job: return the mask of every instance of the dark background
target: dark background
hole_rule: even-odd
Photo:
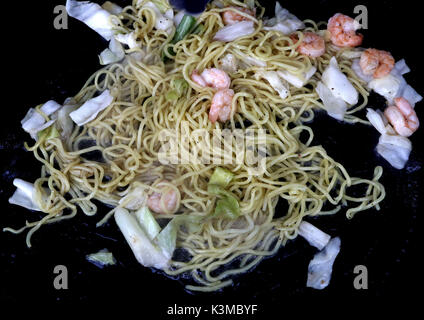
[[[422,167],[424,155],[422,140],[424,135],[422,127],[412,138],[414,148],[406,169],[399,171],[392,168],[374,152],[378,139],[377,131],[368,126],[342,124],[324,115],[319,115],[312,125],[316,135],[315,143],[323,145],[331,156],[345,165],[351,175],[371,178],[376,164],[384,167],[383,182],[386,188],[387,196],[379,212],[372,210],[360,213],[351,221],[346,219],[344,210],[336,216],[320,218],[313,223],[331,235],[342,237],[342,250],[335,263],[331,283],[325,291],[316,291],[306,287],[307,266],[315,251],[300,238],[281,249],[276,256],[265,260],[251,272],[235,277],[235,285],[220,292],[207,294],[190,294],[184,290],[183,280],[174,281],[155,271],[145,268],[138,264],[113,221],[98,230],[95,225],[105,211],[94,217],[85,217],[82,213],[72,220],[43,227],[32,237],[32,249],[25,247],[25,234],[17,235],[0,232],[0,304],[10,302],[76,303],[81,302],[95,306],[105,306],[103,302],[136,302],[140,309],[153,311],[159,318],[165,316],[167,308],[175,303],[182,305],[208,305],[216,303],[235,304],[258,304],[261,314],[279,310],[287,299],[306,301],[324,299],[329,301],[357,298],[413,297],[422,283],[421,268],[417,260],[420,216],[423,212],[423,182]],[[41,166],[23,147],[24,140],[30,142],[30,137],[21,131],[20,122],[29,108],[53,98],[62,103],[66,97],[75,95],[90,75],[99,67],[97,56],[108,44],[82,23],[69,19],[69,30],[57,30],[53,27],[54,7],[66,1],[25,1],[8,5],[3,10],[2,29],[5,33],[2,45],[3,57],[2,117],[0,143],[1,180],[0,185],[0,227],[20,227],[28,220],[40,219],[38,214],[9,204],[7,200],[13,193],[12,180],[16,177],[33,182],[39,175]],[[404,58],[413,71],[405,77],[418,92],[424,93],[422,76],[424,69],[422,62],[420,8],[412,1],[321,1],[284,1],[283,6],[302,19],[326,20],[338,11],[354,16],[353,9],[357,4],[367,5],[369,12],[369,30],[364,30],[365,39],[364,46],[388,50],[398,59]],[[118,265],[101,270],[85,260],[85,255],[107,247],[118,260]],[[53,268],[59,264],[67,266],[69,273],[69,290],[56,291],[53,286]],[[353,286],[355,265],[366,265],[369,273],[369,290],[355,290]],[[384,100],[374,96],[369,105],[375,108],[384,108]],[[419,103],[416,108],[418,115],[424,120],[423,103]],[[272,10],[274,1],[266,1],[267,7]]]

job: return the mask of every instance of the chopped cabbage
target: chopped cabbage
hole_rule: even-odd
[[[252,21],[242,21],[231,25],[226,26],[220,29],[215,35],[213,39],[216,40],[226,42],[230,42],[240,38],[246,36],[253,34],[255,30],[254,27],[254,22]]]
[[[412,145],[411,141],[407,138],[402,136],[397,135],[393,135],[383,134],[380,138],[377,147],[377,152],[395,168],[400,170],[404,168],[409,158],[412,149]]]
[[[81,126],[93,120],[97,117],[98,113],[107,108],[111,104],[113,100],[113,96],[111,96],[109,90],[105,90],[102,94],[85,102],[83,105],[76,110],[70,113],[70,116],[75,123],[79,126]]]
[[[267,80],[273,89],[277,92],[282,99],[288,98],[287,97],[289,93],[289,90],[282,80],[279,76],[279,74],[275,71],[261,71],[256,74],[260,77],[262,77]]]
[[[172,9],[168,10],[163,14],[162,13],[156,4],[150,1],[146,3],[145,3],[143,7],[144,8],[148,8],[152,10],[154,12],[155,16],[155,28],[158,30],[164,30],[168,35],[172,34],[172,33],[174,29],[174,20],[173,22],[174,16],[173,11]]]
[[[110,253],[107,249],[103,249],[99,251],[99,252],[87,255],[86,259],[94,264],[100,268],[102,268],[107,265],[114,265],[116,264],[116,260],[111,252]]]
[[[34,184],[30,183],[18,178],[13,180],[13,185],[17,188],[13,195],[8,199],[9,203],[24,207],[28,209],[37,211],[41,211],[40,206],[36,203],[34,194],[35,190]]]
[[[55,121],[54,119],[47,121],[45,119],[35,108],[30,108],[23,120],[21,122],[22,127],[25,131],[29,133],[33,139],[37,140],[37,133],[51,126]],[[61,105],[51,99],[40,107],[40,111],[44,113],[48,117],[62,107]]]
[[[350,82],[346,76],[339,68],[336,58],[332,57],[329,65],[324,71],[322,75],[322,81],[331,91],[334,96],[342,99],[350,105],[354,105],[358,103],[359,96],[358,92]]]
[[[302,221],[299,227],[299,235],[306,239],[307,240],[309,244],[321,250],[327,245],[330,240],[330,236],[306,221]]]
[[[68,15],[84,23],[99,34],[108,41],[111,40],[114,34],[113,26],[110,20],[111,13],[106,10],[96,3],[91,2],[87,1],[83,1],[67,0],[66,4],[66,8]]]
[[[280,77],[284,79],[288,82],[294,86],[298,88],[302,88],[310,79],[315,73],[317,71],[316,67],[312,66],[308,71],[304,72],[300,76],[289,72],[290,71],[284,70],[279,70],[277,71]]]
[[[275,9],[275,17],[264,21],[264,30],[272,30],[279,31],[286,35],[290,34],[297,30],[305,28],[304,23],[286,9],[282,8],[279,2],[276,2]]]
[[[329,116],[330,116],[338,120],[343,121],[347,109],[347,105],[345,101],[333,95],[333,94],[322,82],[318,82],[317,85],[316,90]]]
[[[331,279],[333,265],[336,258],[340,250],[340,238],[336,237],[336,238],[331,239],[324,249],[315,255],[314,258],[310,261],[308,269],[307,287],[312,287],[312,288],[321,290],[327,287]]]
[[[101,66],[102,65],[107,65],[109,64],[118,62],[122,60],[125,56],[125,52],[123,47],[119,41],[118,41],[114,38],[112,38],[109,44],[109,48],[104,50],[100,55],[99,58]]]

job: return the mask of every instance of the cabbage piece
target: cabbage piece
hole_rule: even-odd
[[[75,111],[78,107],[76,103],[71,97],[65,100],[63,107],[58,110],[56,114],[56,120],[55,125],[60,133],[62,140],[66,144],[68,144],[69,140],[74,128],[74,123],[69,115],[71,112]]]
[[[347,105],[345,101],[340,98],[334,96],[332,92],[321,82],[318,82],[315,90],[318,94],[323,103],[328,115],[338,120],[343,121],[345,113],[347,109]]]
[[[35,195],[35,189],[34,184],[30,183],[18,178],[13,180],[13,185],[17,188],[13,195],[8,199],[9,203],[16,205],[21,206],[28,209],[37,211],[41,211],[40,206],[36,203],[34,193]]]
[[[360,58],[365,49],[363,48],[349,48],[349,50],[343,51],[341,54],[341,56],[347,59],[355,59],[355,60]],[[328,32],[328,30],[324,30],[324,32]],[[324,38],[326,35],[327,34],[324,34]],[[359,60],[358,61],[359,63]]]
[[[234,174],[230,171],[224,168],[220,167],[216,167],[210,179],[209,180],[209,184],[214,184],[224,188],[226,188],[234,177]]]
[[[412,149],[412,145],[411,141],[407,138],[402,136],[397,135],[393,135],[383,134],[380,138],[377,147],[377,152],[395,168],[400,170],[404,168],[409,158]]]
[[[373,90],[377,93],[386,98],[389,103],[393,103],[393,99],[396,97],[402,85],[402,78],[399,77],[392,74],[390,74],[382,78],[374,79],[368,83],[368,87]]]
[[[297,30],[306,28],[305,27],[304,23],[286,9],[282,8],[279,2],[276,2],[275,9],[275,17],[264,21],[264,25],[263,30],[272,30],[279,31],[286,35],[290,34]]]
[[[130,210],[138,210],[147,204],[147,195],[144,188],[139,186],[136,187],[131,187],[131,188],[127,195],[120,199],[119,204],[123,207]]]
[[[168,267],[170,260],[157,245],[152,242],[137,221],[135,217],[123,208],[117,208],[114,215],[117,224],[139,263],[147,267],[154,267],[158,269],[164,269]]]
[[[245,69],[249,67],[255,66],[264,68],[267,67],[267,62],[259,59],[243,53],[240,51],[237,50],[235,51],[237,55],[240,58],[239,65],[242,69]]]
[[[110,253],[107,249],[103,249],[99,251],[99,252],[91,254],[86,255],[86,259],[94,264],[100,268],[102,268],[107,265],[114,265],[116,264],[116,260],[111,252]]]
[[[279,76],[279,74],[275,71],[261,71],[257,73],[257,76],[262,77],[267,80],[273,89],[277,92],[282,99],[288,98],[287,97],[289,93],[289,90],[283,82],[283,81]]]
[[[228,73],[236,73],[238,69],[238,59],[232,54],[228,53],[219,60],[219,68],[223,70]]]
[[[394,98],[401,97],[405,98],[414,107],[417,102],[421,101],[424,98],[419,94],[409,85],[407,83],[403,76],[403,75],[411,71],[407,65],[404,59],[400,59],[395,65],[393,69],[390,74],[382,78],[374,79],[368,83],[368,87],[376,92],[386,98],[390,105],[394,103]]]
[[[350,105],[354,105],[358,103],[359,96],[357,91],[350,82],[346,76],[339,68],[338,63],[335,57],[332,57],[329,65],[324,71],[322,75],[322,81],[331,91],[334,96],[342,99]]]
[[[149,209],[144,207],[136,212],[134,216],[125,209],[118,207],[115,213],[115,219],[120,229],[130,246],[138,261],[143,265],[149,267],[154,267],[159,269],[163,269],[167,267],[176,247],[177,232],[181,226],[184,226],[189,233],[199,231],[201,227],[201,221],[202,217],[194,216],[180,215],[172,219],[162,231]]]
[[[81,2],[73,0],[67,0],[66,4],[66,8],[68,15],[84,23],[99,34],[108,41],[111,40],[114,34],[113,26],[110,20],[111,13],[104,9],[99,5],[95,3],[87,1],[83,1]]]
[[[309,244],[321,250],[327,245],[330,240],[331,237],[327,234],[306,221],[302,221],[299,227],[299,235],[306,239],[307,240]]]
[[[99,61],[101,65],[107,65],[113,63],[119,62],[120,61],[125,57],[125,53],[124,49],[119,41],[118,41],[114,38],[112,38],[109,44],[109,48],[101,52],[99,56]]]
[[[315,73],[317,71],[316,67],[312,66],[308,71],[302,73],[300,76],[289,72],[286,70],[279,70],[277,71],[279,76],[294,86],[298,88],[302,88],[310,79]]]
[[[218,185],[209,183],[208,186],[208,192],[219,197],[220,198],[217,202],[214,213],[213,213],[212,217],[224,217],[228,219],[235,219],[240,216],[241,213],[239,204],[237,198],[230,192],[226,190],[222,187]]]
[[[171,259],[174,251],[176,247],[176,244],[177,232],[180,225],[179,225],[177,220],[171,220],[168,224],[160,233],[157,237],[157,242],[163,253],[168,259]]]
[[[134,31],[131,32],[126,34],[119,34],[115,35],[115,39],[121,43],[126,45],[131,49],[135,48],[140,47],[136,40],[136,35]]]
[[[83,105],[76,110],[70,113],[70,116],[75,123],[79,126],[81,126],[93,120],[97,117],[98,113],[107,108],[111,104],[113,100],[113,96],[111,96],[109,90],[105,90],[102,94],[85,102]]]
[[[60,134],[56,127],[57,126],[52,125],[48,127],[37,133],[38,139],[39,140],[43,140],[47,141],[47,140],[55,138],[60,137]]]
[[[109,12],[110,14],[114,15],[118,15],[124,10],[120,6],[112,2],[108,1],[106,1],[101,7],[105,10]]]
[[[174,24],[173,20],[174,16],[173,11],[172,9],[168,10],[163,14],[162,13],[155,3],[154,3],[150,1],[143,5],[143,8],[148,8],[152,10],[154,12],[155,16],[155,28],[158,30],[164,30],[168,35],[172,34],[174,28]]]
[[[37,140],[37,133],[48,127],[52,125],[56,121],[53,119],[46,122],[43,116],[34,108],[30,108],[21,123],[23,129],[30,134],[33,139]],[[40,109],[46,116],[50,116],[55,112],[63,106],[54,101],[50,100],[41,106]]]
[[[254,22],[252,21],[241,21],[241,22],[234,23],[236,24],[226,26],[220,29],[215,35],[213,39],[216,40],[226,42],[230,42],[240,38],[246,36],[253,34],[255,30],[254,27]]]
[[[145,231],[149,238],[151,240],[155,239],[160,232],[161,232],[161,228],[147,206],[143,206],[143,207],[135,212],[135,215],[139,224],[141,225],[144,231]]]
[[[331,279],[332,270],[334,262],[340,250],[340,237],[335,238],[331,239],[325,248],[314,256],[314,258],[309,262],[308,270],[307,287],[312,287],[312,288],[321,290],[328,286]]]
[[[388,121],[384,115],[380,110],[376,111],[373,110],[369,108],[367,108],[367,115],[366,115],[371,124],[382,134],[396,135],[396,133],[389,123],[388,122]]]
[[[373,80],[373,76],[371,75],[365,75],[363,72],[361,67],[360,66],[360,59],[356,59],[354,60],[353,60],[351,68],[353,68],[352,69],[358,77],[358,78],[367,83],[367,84]]]

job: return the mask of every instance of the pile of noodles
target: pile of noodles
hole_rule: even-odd
[[[88,216],[96,215],[98,209],[92,200],[97,200],[113,208],[119,205],[119,200],[128,193],[131,187],[140,186],[149,194],[158,191],[156,185],[165,179],[180,195],[178,214],[208,217],[214,210],[216,197],[207,192],[208,181],[217,166],[225,167],[235,173],[228,189],[240,200],[241,216],[233,221],[224,218],[206,219],[200,229],[190,233],[183,228],[178,231],[177,248],[185,250],[184,258],[175,258],[166,273],[170,275],[189,274],[197,284],[186,286],[192,290],[215,290],[230,284],[231,276],[249,270],[267,256],[273,255],[289,240],[297,237],[299,225],[304,217],[335,214],[344,206],[349,206],[346,217],[351,218],[358,212],[379,206],[385,195],[384,188],[378,181],[383,172],[381,167],[376,168],[372,180],[351,177],[343,166],[328,155],[323,147],[311,145],[314,133],[306,124],[314,118],[314,111],[325,110],[314,89],[331,57],[337,56],[340,67],[362,96],[361,103],[348,111],[345,117],[346,122],[363,121],[352,115],[367,105],[368,92],[351,70],[351,60],[327,42],[327,53],[315,60],[296,53],[296,44],[282,33],[262,30],[264,8],[258,7],[256,29],[252,35],[228,43],[211,40],[223,24],[220,13],[224,10],[211,5],[197,19],[205,27],[200,33],[190,35],[172,47],[177,54],[164,63],[160,56],[172,39],[163,31],[154,29],[154,16],[150,10],[137,8],[135,2],[112,20],[118,31],[128,33],[135,30],[142,47],[128,51],[143,51],[144,59],[138,61],[129,54],[122,62],[109,65],[91,76],[74,100],[80,104],[108,88],[114,97],[114,102],[93,121],[81,127],[76,126],[69,141],[64,142],[59,138],[38,141],[33,147],[27,147],[42,164],[42,176],[35,182],[37,201],[45,215],[39,222],[29,222],[20,230],[7,229],[18,234],[28,228],[27,241],[29,247],[32,234],[44,224],[74,217],[80,209]],[[243,161],[236,161],[237,154],[234,150],[223,164],[197,162],[161,164],[157,158],[162,144],[160,132],[164,130],[182,132],[188,136],[198,129],[205,129],[209,132],[219,129],[261,129],[266,131],[266,154],[264,165],[265,170],[255,171]],[[290,95],[284,101],[264,79],[257,79],[258,67],[248,67],[231,74],[231,88],[235,93],[233,102],[237,109],[231,121],[211,123],[207,117],[214,91],[210,88],[201,88],[190,80],[192,70],[219,66],[219,60],[228,52],[241,59],[247,54],[267,62],[266,70],[286,69],[299,74],[315,65],[318,71],[304,88],[290,87]],[[184,78],[190,86],[185,95],[173,102],[165,98],[173,80]],[[349,186],[365,184],[366,193],[358,198],[349,195]],[[287,203],[288,211],[279,218],[275,217],[275,209],[279,200]],[[317,24],[307,19],[305,32],[326,29],[325,23]],[[195,149],[199,141],[190,138],[188,143],[178,146],[190,152]],[[225,143],[209,151],[212,155],[224,153]],[[241,1],[221,1],[226,5],[247,6]],[[97,151],[101,159],[91,160],[86,155]],[[100,225],[113,215],[112,211],[101,219]],[[172,218],[173,215],[154,215],[158,218]],[[233,137],[229,144],[236,144]]]

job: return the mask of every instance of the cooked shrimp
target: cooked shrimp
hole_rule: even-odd
[[[218,91],[217,91],[213,97],[209,113],[209,120],[214,124],[219,118],[219,121],[224,122],[230,119],[232,111],[232,100],[234,95],[234,91],[230,89],[223,89]]]
[[[198,84],[203,87],[211,87],[217,89],[228,89],[231,83],[231,79],[226,72],[220,69],[214,68],[210,68],[206,69],[199,75],[198,71],[194,70],[191,75],[191,79]]]
[[[329,19],[328,26],[328,30],[331,35],[331,40],[334,45],[341,47],[355,47],[361,44],[364,36],[360,34],[356,34],[356,30],[360,28],[359,22],[354,19],[342,14],[338,13]]]
[[[325,53],[325,42],[324,38],[312,32],[306,32],[305,31],[304,36],[302,43],[298,46],[296,50],[300,53],[304,55],[306,55],[313,58],[319,57]],[[294,34],[289,37],[295,42],[299,41],[298,40],[298,37]]]
[[[232,10],[227,10],[222,13],[222,18],[225,25],[232,25],[238,22],[249,20],[248,18]],[[255,16],[255,10],[251,10],[246,8],[233,6],[229,8],[233,8],[237,10],[252,16]]]
[[[191,79],[200,86],[203,87],[207,87],[207,83],[206,82],[203,78],[198,72],[198,70],[194,70],[191,75]]]
[[[395,106],[390,106],[386,109],[384,113],[389,122],[390,122],[397,133],[402,136],[407,137],[411,136],[419,127],[419,120],[417,116],[415,111],[411,105],[405,98],[401,97],[402,98],[394,98]]]
[[[159,183],[157,188],[161,189],[161,192],[156,192],[149,196],[147,202],[148,207],[155,212],[161,214],[173,214],[177,211],[178,207],[177,207],[179,196],[180,198],[179,192],[174,189],[163,184]],[[166,180],[165,182],[169,183]]]
[[[387,75],[391,72],[394,67],[395,63],[394,59],[390,53],[385,51],[374,49],[366,49],[362,54],[360,60],[360,65],[362,72],[366,75],[373,75],[374,78],[381,78]]]

